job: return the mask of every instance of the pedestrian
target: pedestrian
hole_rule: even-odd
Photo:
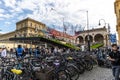
[[[112,50],[109,54],[108,60],[110,60],[112,65],[112,71],[113,75],[115,78],[115,80],[120,80],[119,76],[120,72],[120,51],[119,53],[117,44],[113,44],[112,46]]]
[[[26,47],[24,48],[24,52],[23,56],[24,56],[28,55],[29,51],[30,50]]]
[[[29,48],[29,54],[30,56],[34,53],[33,52],[32,48]]]
[[[58,48],[56,46],[53,51],[54,56],[57,56],[58,50]]]
[[[18,45],[18,48],[16,50],[16,54],[17,58],[22,58],[24,53],[24,50],[21,45]]]
[[[0,46],[0,58],[1,56],[2,48]]]
[[[1,57],[3,58],[7,57],[7,52],[5,47],[3,47],[1,53]]]
[[[34,52],[34,56],[38,58],[40,57],[40,51],[39,47],[36,47],[35,51]]]
[[[10,55],[10,57],[12,57],[14,53],[13,48],[11,48],[9,53]]]

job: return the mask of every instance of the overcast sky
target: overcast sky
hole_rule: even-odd
[[[80,25],[86,29],[86,10],[88,10],[89,18],[89,27],[92,28],[102,27],[104,24],[105,23],[101,20],[101,22],[102,26],[98,26],[99,19],[104,19],[105,19],[106,23],[109,23],[111,28],[111,32],[114,33],[115,33],[116,29],[116,17],[114,11],[114,1],[116,0],[0,0],[0,29],[2,29],[2,31],[0,32],[4,33],[8,32],[13,31],[16,29],[16,22],[25,18],[30,17],[36,20],[40,21],[44,23],[48,26],[53,27],[53,25],[54,25],[58,26],[54,28],[57,28],[55,29],[62,30],[63,26],[62,27],[63,19],[64,17],[64,22],[67,22],[73,25]],[[69,29],[68,32],[70,31]],[[84,11],[81,11],[82,10]]]

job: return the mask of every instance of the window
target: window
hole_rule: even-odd
[[[24,26],[25,28],[27,25],[25,21]]]
[[[32,23],[30,25],[32,28]]]
[[[21,24],[21,29],[23,26],[23,24]]]

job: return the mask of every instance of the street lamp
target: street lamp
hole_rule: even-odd
[[[99,19],[99,25],[98,23],[99,27],[101,24],[100,22],[103,21],[104,21],[104,25],[106,26],[106,21],[103,19]]]
[[[108,40],[109,38],[108,42],[109,40],[109,45],[107,46],[110,46],[110,27],[109,23],[105,23],[107,22],[103,19],[100,19],[99,21],[99,25],[98,23],[99,27],[101,25],[100,21],[104,21],[104,26],[106,27],[107,24],[108,28],[107,26],[108,30],[108,32],[107,30],[108,34]]]
[[[90,51],[90,42],[89,29],[89,19],[88,14],[88,10],[78,10],[81,11],[87,12],[86,13],[87,25],[88,34],[87,38],[88,46],[88,51]]]

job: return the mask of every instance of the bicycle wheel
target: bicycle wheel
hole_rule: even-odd
[[[93,66],[97,66],[98,64],[98,63],[97,59],[93,58],[91,59]]]
[[[93,65],[91,61],[86,61],[87,64],[86,69],[88,71],[92,70],[93,69]]]
[[[70,76],[66,71],[62,70],[60,70],[60,71],[56,73],[52,73],[52,74],[49,79],[50,80],[71,80],[70,77]]]
[[[12,76],[8,73],[3,71],[5,70],[3,68],[1,71],[1,79],[4,80],[12,80]]]
[[[70,76],[71,80],[77,80],[79,77],[79,70],[76,66],[72,65],[68,65],[67,68],[67,70]]]
[[[8,80],[8,76],[6,75],[5,74],[2,78],[2,80]]]
[[[60,71],[56,74],[58,74],[58,80],[70,80],[70,77],[66,71]]]
[[[2,76],[2,80],[12,80],[13,78],[11,75],[7,74],[6,74]]]
[[[82,74],[85,72],[85,69],[82,65],[78,64],[77,66],[79,70],[79,73]]]

